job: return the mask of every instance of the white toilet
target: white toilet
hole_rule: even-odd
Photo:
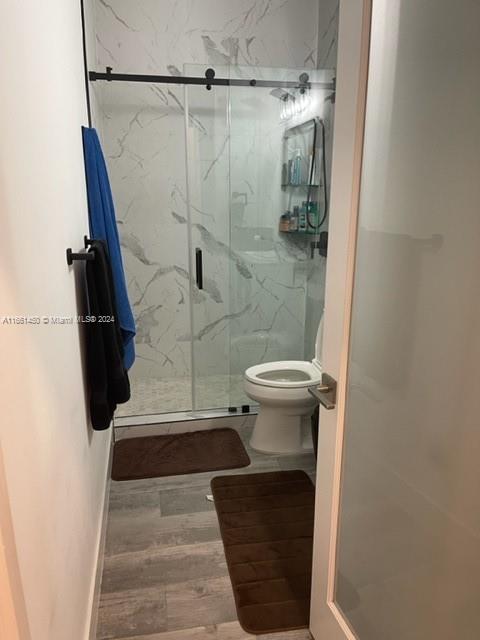
[[[265,363],[253,366],[247,369],[244,376],[244,390],[249,397],[260,405],[250,443],[252,448],[263,453],[280,454],[293,454],[313,450],[311,431],[311,416],[318,402],[308,391],[309,387],[319,386],[321,379],[321,367],[320,363],[323,328],[323,316],[318,328],[315,349],[315,357],[312,362],[304,361],[282,361]]]

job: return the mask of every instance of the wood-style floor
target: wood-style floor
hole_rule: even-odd
[[[260,454],[248,448],[248,440],[252,427],[247,424],[238,428],[253,464],[243,469],[123,482],[111,482],[107,535],[97,633],[97,640],[245,640],[255,638],[241,629],[238,622],[214,505],[205,498],[210,492],[210,480],[217,475],[273,471],[281,469],[303,469],[314,479],[315,461],[313,454],[275,457]],[[272,640],[305,640],[311,637],[306,630],[257,637]]]

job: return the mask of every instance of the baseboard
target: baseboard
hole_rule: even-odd
[[[106,538],[108,514],[109,508],[109,498],[111,482],[111,471],[113,460],[113,451],[114,441],[112,428],[112,437],[110,442],[108,463],[107,466],[107,476],[105,486],[105,492],[103,506],[102,520],[97,560],[94,589],[91,610],[88,640],[96,640],[97,633],[98,615],[100,601],[102,576],[103,572]]]

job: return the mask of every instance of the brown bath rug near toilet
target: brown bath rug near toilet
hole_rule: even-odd
[[[250,459],[237,432],[229,427],[184,433],[123,439],[115,443],[113,456],[112,475],[113,480],[121,481],[213,471],[244,467],[250,465]]]
[[[235,599],[239,622],[245,631],[254,634],[279,632],[309,627],[309,618],[313,538],[315,488],[308,475],[301,471],[281,471],[279,472],[217,477],[212,480],[211,485]]]

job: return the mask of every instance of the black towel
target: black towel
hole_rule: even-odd
[[[108,429],[117,404],[127,402],[131,396],[128,375],[123,363],[123,343],[118,321],[112,273],[106,245],[103,241],[96,240],[90,245],[89,252],[94,254],[95,258],[86,262],[86,272],[89,315],[96,320],[87,323],[87,365],[90,401],[90,415],[93,428],[97,430]]]

